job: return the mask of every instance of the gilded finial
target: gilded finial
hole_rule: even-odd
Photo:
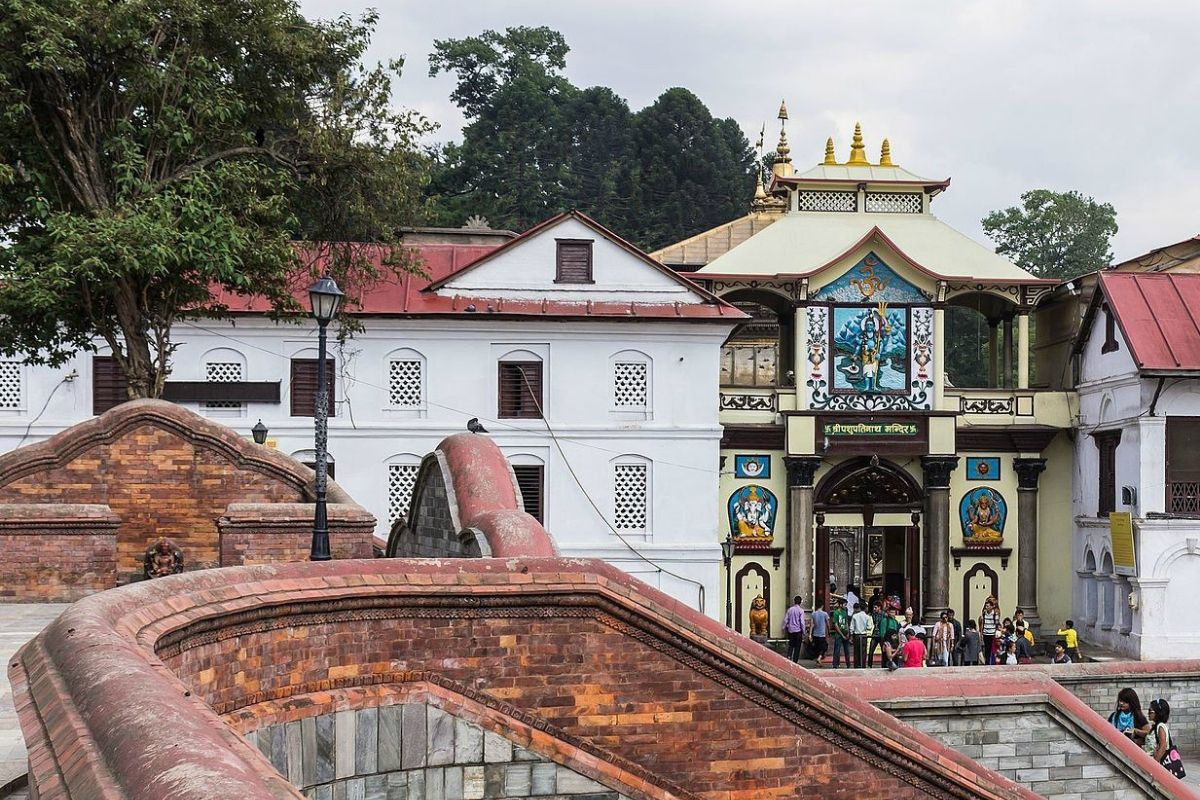
[[[870,162],[866,159],[861,128],[861,124],[856,122],[852,142],[851,150],[849,160],[845,163],[848,165],[857,165],[870,166]]]
[[[882,142],[879,166],[892,167],[896,165],[891,160],[890,144],[888,139],[884,138]]]
[[[787,176],[792,174],[790,151],[786,136],[786,121],[788,116],[785,102],[781,102],[778,118],[781,122],[780,136],[779,141],[775,149],[775,156],[772,167],[773,174],[780,176]]]
[[[828,137],[826,144],[823,165],[837,165],[833,137]]]
[[[783,120],[788,120],[788,114],[785,100],[781,100],[780,108],[778,114],[778,119]]]

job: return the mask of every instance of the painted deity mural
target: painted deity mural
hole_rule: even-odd
[[[1007,515],[1006,502],[1001,494],[991,487],[980,487],[965,494],[960,502],[960,515],[965,545],[997,546],[1003,543],[1003,532]]]
[[[750,539],[771,540],[778,505],[777,498],[770,490],[760,485],[752,484],[737,489],[729,498],[728,507],[730,530],[735,539]]]
[[[930,409],[933,402],[933,312],[927,295],[898,275],[872,252],[850,270],[812,296],[813,305],[807,307],[807,345],[808,375],[805,381],[809,406],[816,409],[874,411]]]

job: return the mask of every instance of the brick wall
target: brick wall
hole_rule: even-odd
[[[384,706],[379,693],[408,685],[439,694],[438,707],[636,800],[763,800],[784,797],[1033,799],[1033,794],[640,582],[597,560],[491,559],[341,561],[248,567],[169,577],[94,596],[72,607],[20,652],[9,668],[17,709],[30,751],[32,777],[44,800],[59,797],[121,792],[133,800],[209,800],[217,776],[226,796],[247,800],[292,797],[264,756],[236,733],[284,723],[297,721],[272,712],[288,702],[334,714],[333,777],[337,781],[337,712]],[[483,709],[472,716],[446,709],[445,701]]]
[[[221,566],[239,566],[305,560],[310,556],[314,507],[307,503],[232,503],[218,521],[220,561]],[[375,518],[359,506],[343,504],[328,505],[331,554],[335,558],[372,558]]]
[[[221,565],[217,522],[231,503],[298,503],[311,499],[312,472],[295,460],[252,442],[229,428],[172,403],[150,400],[128,402],[37,444],[0,455],[0,505],[104,504],[119,520],[115,547],[116,583],[140,578],[145,549],[162,535],[171,539],[182,549],[187,571]],[[267,543],[264,537],[240,543],[240,552],[251,560],[264,561],[277,556],[294,557],[293,532],[275,531],[289,543]],[[354,506],[355,521],[362,512],[337,484],[329,484],[330,503]],[[263,543],[262,553],[251,555],[255,543]],[[354,554],[371,555],[356,543]],[[102,568],[112,556],[103,556],[96,565]],[[31,531],[24,542],[37,542]]]
[[[16,601],[69,602],[116,584],[116,544],[119,519],[106,505],[41,505],[0,505],[0,601]]]
[[[490,549],[485,553],[486,542],[467,530],[460,536],[441,462],[435,454],[425,458],[414,487],[411,518],[397,521],[393,536],[394,542],[393,556],[426,558],[457,557],[476,558],[491,554]]]

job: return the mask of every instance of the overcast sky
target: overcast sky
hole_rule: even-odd
[[[300,0],[308,17],[327,17],[377,7],[380,19],[370,59],[404,56],[408,64],[396,90],[396,104],[417,109],[441,126],[437,140],[460,140],[463,117],[447,98],[454,82],[447,76],[429,79],[427,59],[435,39],[462,37],[514,25],[545,25],[562,32],[571,48],[565,74],[576,86],[609,85],[636,110],[652,102],[664,89],[680,85],[698,94],[715,116],[736,118],[752,144],[765,120],[768,148],[778,139],[777,106],[785,97],[791,117],[788,126],[794,164],[802,169],[821,160],[826,136],[834,135],[839,159],[845,160],[854,123],[861,120],[870,158],[877,159],[880,139],[889,136],[894,161],[927,178],[953,178],[952,188],[933,203],[936,215],[986,243],[978,221],[990,210],[1017,204],[1021,192],[1032,188],[1075,189],[1115,205],[1120,229],[1113,246],[1118,260],[1200,233],[1200,67],[1194,38],[1200,27],[1200,3],[1163,0],[1084,2],[1077,0],[930,0],[875,0],[753,3],[706,0],[568,2],[429,0]]]

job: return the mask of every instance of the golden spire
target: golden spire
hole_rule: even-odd
[[[889,139],[884,138],[882,142],[879,166],[892,167],[896,166],[892,161],[891,156]]]
[[[846,163],[848,165],[856,165],[871,166],[865,155],[865,150],[860,123],[856,122],[849,159]]]
[[[833,137],[828,137],[826,144],[823,165],[837,165]]]
[[[786,136],[786,122],[788,115],[785,102],[781,102],[778,117],[781,123],[780,138],[775,150],[775,156],[771,172],[778,176],[787,176],[792,174],[790,151]]]

